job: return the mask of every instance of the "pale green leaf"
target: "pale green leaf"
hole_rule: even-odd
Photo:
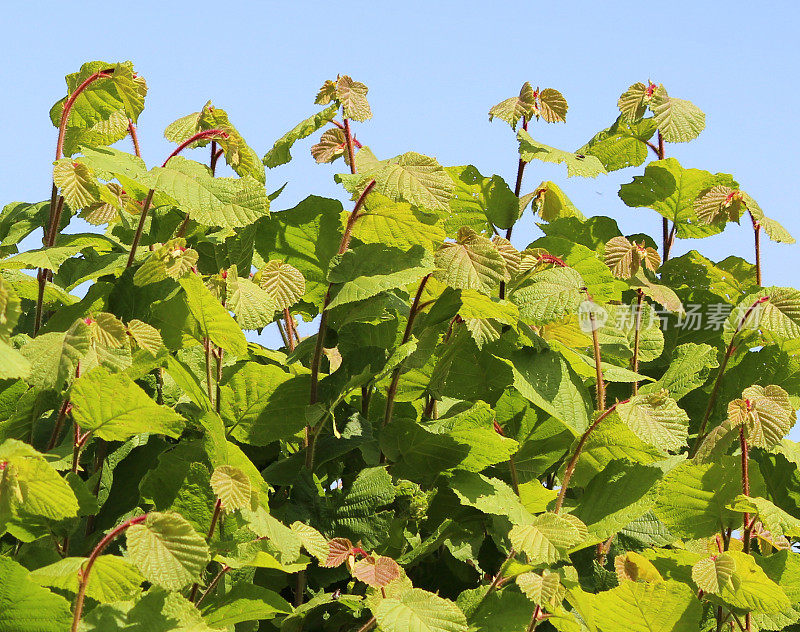
[[[164,434],[175,438],[179,437],[185,424],[184,419],[172,409],[158,404],[125,374],[121,373],[112,374],[102,367],[97,367],[75,381],[71,390],[72,414],[83,429],[92,431],[95,436],[111,441],[124,441],[137,434],[145,432],[156,434]]]

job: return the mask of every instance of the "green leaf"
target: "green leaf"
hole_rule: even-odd
[[[4,342],[0,341],[0,379],[13,379],[15,378],[28,379],[31,371],[31,362],[17,350],[13,348]]]
[[[645,86],[641,81],[633,84],[619,97],[617,105],[621,113],[621,119],[625,121],[636,121],[644,116],[647,103],[651,97],[656,86],[648,81],[649,86]]]
[[[657,494],[657,484],[663,474],[659,468],[621,460],[617,460],[610,463],[588,483],[573,514],[583,522],[592,536],[603,540],[618,532],[631,522],[644,515],[653,507]]]
[[[328,278],[331,283],[340,284],[328,306],[328,310],[343,304],[364,300],[384,291],[403,287],[417,281],[426,274],[433,272],[433,258],[430,253],[420,246],[415,246],[406,252],[376,243],[357,247],[344,253],[338,261],[332,265]]]
[[[583,215],[574,205],[558,185],[550,181],[543,181],[535,190],[532,197],[535,212],[546,222],[551,222],[563,217],[575,217],[582,221],[586,218]]]
[[[705,170],[683,168],[674,157],[648,163],[643,176],[634,176],[633,182],[620,186],[619,196],[626,205],[633,207],[649,207],[676,224],[677,237],[681,238],[704,237],[718,233],[723,229],[716,225],[703,225],[696,214],[694,203],[701,191],[716,184],[735,185],[729,174],[712,174]]]
[[[735,608],[762,613],[779,613],[789,609],[792,604],[780,586],[771,580],[752,556],[739,551],[728,551],[727,555],[734,560],[736,568],[729,582],[723,585],[719,598],[726,604]]]
[[[387,632],[467,632],[468,628],[466,619],[462,611],[452,602],[437,595],[418,588],[413,588],[394,597],[380,600],[374,611],[380,630]]]
[[[130,599],[139,594],[141,583],[145,580],[135,567],[121,557],[110,555],[99,555],[92,567],[86,595],[102,603],[108,603]],[[30,579],[41,585],[68,590],[77,594],[80,575],[86,564],[88,558],[74,557],[67,557],[53,564],[39,568],[31,572]]]
[[[21,354],[31,363],[32,368],[28,380],[31,385],[43,389],[50,388],[59,389],[75,375],[77,366],[89,351],[91,343],[91,334],[89,328],[82,320],[77,320],[67,332],[57,332],[41,334],[24,345],[20,350]]]
[[[572,268],[566,267],[554,267],[537,273],[530,277],[531,284],[513,292],[511,299],[519,308],[521,318],[535,325],[541,325],[561,319],[567,315],[576,313],[582,301],[582,294],[581,290],[584,286],[584,281],[579,272]]]
[[[444,214],[449,212],[449,203],[454,188],[452,180],[435,158],[412,152],[408,152],[387,160],[378,161],[365,146],[356,156],[357,175],[336,175],[337,181],[341,181],[350,192],[360,191],[373,179],[376,183],[372,190],[394,201],[404,201],[422,209]]]
[[[524,349],[513,352],[508,359],[498,358],[513,368],[514,387],[527,399],[540,408],[560,421],[575,434],[582,434],[589,425],[589,408],[591,399],[583,383],[561,354],[551,351],[536,352],[530,349]]]
[[[680,632],[699,629],[702,612],[702,605],[690,587],[675,581],[651,583],[626,581],[609,591],[599,593],[593,600],[598,630],[602,632]]]
[[[252,445],[266,445],[273,441],[290,437],[306,425],[305,417],[310,381],[307,375],[293,376],[275,365],[265,365],[250,362],[233,367],[230,372],[225,372],[222,383],[222,397],[221,414],[225,420],[228,434],[237,440]]]
[[[691,539],[710,537],[731,524],[733,516],[726,507],[740,492],[741,487],[740,472],[737,472],[735,463],[725,461],[724,463],[702,464],[683,462],[667,473],[661,483],[655,509],[656,515],[675,536]]]
[[[98,78],[87,86],[75,99],[66,123],[68,128],[90,128],[96,123],[106,120],[121,111],[135,122],[144,107],[144,100],[147,90],[144,80],[134,73],[133,65],[130,61],[116,64],[98,61],[84,63],[78,72],[65,76],[69,95],[73,94],[80,85],[93,74],[97,72],[105,72],[107,76]],[[51,108],[50,117],[54,126],[58,127],[67,96]]]
[[[305,300],[320,306],[328,287],[327,274],[330,261],[336,255],[340,242],[341,234],[340,215],[342,208],[340,201],[314,196],[310,196],[291,209],[274,214],[267,220],[260,220],[255,240],[255,248],[265,261],[278,259],[297,268],[304,276],[306,283]]]
[[[508,228],[516,222],[522,211],[519,200],[500,176],[494,175],[490,178],[485,177],[473,165],[450,167],[445,168],[455,186],[450,204],[450,215],[445,225],[450,233],[465,225],[478,230],[486,229],[488,222],[500,228]]]
[[[27,569],[11,559],[2,555],[0,562],[0,624],[0,632],[64,632],[70,626],[72,619],[69,603],[62,597],[53,593],[31,581]]]
[[[192,315],[196,320],[203,335],[208,338],[216,345],[238,356],[245,355],[247,347],[247,342],[240,328],[227,311],[205,286],[198,275],[190,274],[178,280],[186,293],[187,304]]]
[[[534,604],[546,606],[550,609],[557,607],[563,599],[565,590],[560,581],[560,574],[546,570],[539,574],[531,572],[527,572],[517,576],[515,580],[520,589]]]
[[[240,582],[235,584],[231,590],[203,607],[203,619],[210,626],[214,628],[226,628],[241,622],[267,620],[286,614],[290,614],[294,609],[278,594],[261,586],[249,583]]]
[[[57,186],[67,205],[74,210],[85,208],[100,198],[100,191],[93,170],[88,166],[80,162],[74,162],[70,159],[65,158],[55,162],[53,172],[53,182]]]
[[[717,350],[706,344],[687,343],[676,347],[670,364],[660,379],[656,382],[641,387],[640,392],[656,392],[662,389],[666,390],[672,399],[678,401],[691,391],[701,387],[707,381],[711,371],[719,366],[717,358]]]
[[[6,439],[0,446],[0,463],[5,465],[0,471],[0,529],[19,512],[52,520],[60,520],[77,516],[78,512],[78,502],[72,489],[65,479],[50,465],[46,462],[43,455],[28,445],[15,439]]]
[[[238,325],[245,330],[251,330],[262,329],[273,321],[275,312],[278,306],[273,296],[249,278],[239,277],[235,265],[229,269],[226,278],[226,308],[235,314]]]
[[[151,512],[142,523],[131,525],[126,531],[128,555],[147,580],[170,590],[179,590],[194,581],[198,581],[201,573],[209,559],[208,547],[203,537],[180,515]]]
[[[639,438],[663,451],[678,450],[686,445],[688,434],[689,418],[686,412],[678,406],[674,399],[661,392],[655,392],[648,394],[640,394],[632,397],[627,401],[617,405],[616,411],[620,418]]]
[[[688,142],[697,137],[705,127],[705,115],[699,108],[689,101],[668,96],[663,88],[657,91],[650,102],[649,106],[654,116],[654,122],[667,142]]]
[[[566,151],[554,148],[534,140],[526,130],[520,130],[517,135],[519,143],[519,152],[523,161],[528,162],[535,159],[558,164],[562,163],[566,164],[568,177],[576,176],[593,177],[607,172],[599,159],[592,155]]]
[[[171,159],[166,167],[155,167],[139,180],[141,184],[164,194],[175,200],[177,206],[188,213],[190,218],[205,226],[219,226],[230,229],[234,229],[250,225],[258,219],[269,214],[269,200],[262,184],[249,175],[242,178],[214,178],[206,167],[180,156],[176,156]]]
[[[642,119],[635,121],[626,120],[621,115],[611,127],[599,132],[582,147],[578,149],[578,153],[596,156],[609,172],[633,166],[638,166],[644,163],[650,150],[647,143],[655,134],[657,126],[652,118]]]
[[[228,465],[222,465],[215,468],[211,476],[210,483],[215,494],[222,503],[223,508],[228,512],[245,507],[250,507],[251,491],[252,491],[250,481],[246,474],[239,469]]]
[[[290,162],[291,158],[290,149],[295,142],[305,138],[324,126],[336,116],[338,109],[338,104],[333,104],[301,122],[276,141],[271,150],[264,155],[262,161],[269,169]]]
[[[458,232],[457,241],[444,243],[436,253],[435,259],[437,268],[436,278],[446,284],[457,289],[473,289],[488,293],[506,278],[505,263],[496,246],[490,240],[467,227],[462,227]]]
[[[535,565],[544,564],[552,564],[567,557],[567,552],[573,547],[582,542],[583,537],[578,528],[573,521],[553,513],[545,513],[537,516],[528,524],[514,526],[509,533],[509,538],[514,549],[525,553],[530,563]]]
[[[281,310],[290,308],[304,296],[306,289],[305,280],[301,272],[293,266],[280,260],[272,260],[267,262],[266,266],[260,270],[254,278],[262,289],[268,292],[276,302],[277,309]]]
[[[727,342],[739,326],[748,310],[759,300],[767,299],[756,307],[742,326],[743,330],[756,329],[763,339],[768,342],[779,343],[800,338],[800,290],[792,288],[774,287],[768,287],[744,297],[730,314],[724,325],[724,337]]]
[[[520,499],[507,484],[497,479],[488,477],[478,473],[463,471],[455,471],[449,477],[448,484],[458,497],[462,504],[473,507],[484,513],[508,517],[512,524],[523,524],[528,523],[532,520],[532,516],[522,503]]]
[[[198,115],[196,131],[216,129],[222,130],[226,135],[216,139],[217,145],[223,150],[226,162],[237,174],[243,177],[249,175],[264,184],[265,178],[264,167],[254,150],[247,144],[242,136],[230,122],[224,109],[213,107],[209,101]],[[186,137],[176,142],[182,142],[195,133],[194,131]]]
[[[699,588],[707,593],[716,594],[720,594],[722,590],[730,581],[736,570],[736,563],[734,558],[726,552],[718,555],[713,555],[697,562],[692,568],[692,579]]]
[[[795,408],[791,402],[788,393],[780,387],[775,385],[769,385],[765,387],[754,385],[745,389],[742,394],[742,399],[736,399],[728,404],[728,421],[734,428],[740,425],[745,427],[745,435],[751,446],[763,448],[769,450],[776,446],[793,427],[797,419]]]
[[[70,396],[73,407],[72,413],[75,419],[84,430],[92,431],[95,436],[110,441],[124,441],[140,433],[146,432],[166,435],[175,438],[179,437],[185,424],[184,418],[166,406],[156,404],[142,389],[123,373],[112,374],[103,367],[98,367],[80,377],[73,385]]]
[[[736,512],[755,514],[764,527],[771,535],[777,537],[784,536],[795,538],[800,535],[800,520],[789,514],[768,500],[758,497],[750,497],[740,493],[727,507]]]
[[[353,227],[353,236],[365,244],[380,243],[403,250],[407,250],[417,245],[433,251],[445,240],[445,232],[438,222],[431,223],[431,217],[414,210],[411,205],[403,202],[393,202],[384,197],[374,194],[368,197],[364,212],[360,213]]]

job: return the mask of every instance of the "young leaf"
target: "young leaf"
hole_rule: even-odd
[[[222,503],[223,508],[229,512],[245,507],[249,507],[252,491],[250,481],[246,474],[239,469],[228,465],[222,465],[215,468],[211,476],[210,483],[215,494]]]
[[[583,538],[579,530],[571,521],[552,513],[546,513],[536,516],[530,524],[513,526],[509,534],[509,538],[513,547],[519,551],[524,552],[531,564],[552,564],[566,557],[566,552],[573,547],[581,542]]]
[[[180,515],[151,512],[143,522],[131,525],[126,531],[128,554],[147,580],[170,590],[180,590],[193,581],[197,581],[209,558],[208,547],[203,537]]]
[[[686,445],[688,435],[689,417],[687,413],[677,405],[676,401],[663,392],[656,392],[649,394],[640,394],[617,406],[616,411],[619,416],[640,439],[664,451],[673,450],[678,450]]]
[[[504,261],[496,247],[490,240],[478,234],[470,228],[463,227],[458,232],[457,242],[446,242],[437,250],[435,260],[439,270],[436,274],[436,278],[454,288],[461,289],[473,289],[488,293],[506,278],[506,270]]]

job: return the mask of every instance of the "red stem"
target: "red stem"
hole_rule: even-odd
[[[632,365],[634,373],[638,373],[639,361],[640,335],[642,316],[642,311],[643,291],[639,288],[637,288],[637,301],[635,321],[634,346],[633,352]],[[638,394],[638,380],[635,379],[633,383],[633,395]]]
[[[757,307],[768,300],[769,296],[763,296],[756,300],[747,310],[738,325],[732,336],[724,357],[717,374],[698,433],[694,446],[689,456],[693,457],[696,453],[704,436],[706,427],[720,387],[722,377],[735,348],[734,344],[736,337],[741,331],[744,325],[751,314]]]
[[[415,297],[411,306],[407,323],[401,343],[401,345],[406,343],[410,339],[413,329],[414,321],[419,310],[420,300],[426,284],[431,276],[430,273],[423,277],[417,290]],[[391,421],[396,394],[403,363],[401,361],[393,371],[391,381],[387,393],[387,399],[383,426],[385,426]]]
[[[73,619],[71,628],[71,632],[78,632],[90,573],[93,566],[96,560],[102,552],[108,545],[112,541],[130,526],[144,522],[149,514],[145,514],[140,516],[130,519],[120,525],[107,534],[97,545],[89,557],[85,565],[79,572],[79,586],[75,601]]]
[[[56,150],[56,160],[62,159],[64,141],[68,119],[74,104],[79,95],[90,85],[95,81],[102,78],[109,78],[114,73],[114,69],[110,68],[95,72],[84,80],[69,96],[63,107],[59,127],[59,133]]]
[[[567,465],[554,510],[556,514],[561,510],[571,476],[572,476],[580,454],[586,442],[591,434],[601,421],[614,411],[618,405],[630,401],[627,399],[613,405],[601,413],[598,417],[587,429],[582,436],[575,451]]]
[[[331,283],[324,300],[314,354],[311,365],[311,382],[310,405],[317,404],[318,390],[319,370],[324,342],[327,323],[327,307],[330,302]],[[351,238],[354,225],[359,216],[359,212],[368,194],[375,185],[377,181],[371,180],[358,199],[350,215],[337,252],[340,255],[347,251]],[[308,448],[308,436],[305,443]]]
[[[760,235],[761,225],[750,212],[750,215],[754,232],[755,259],[757,284],[762,287],[761,251],[760,246]]]
[[[201,140],[215,138],[228,138],[228,133],[220,129],[212,129],[199,132],[195,134],[178,146],[167,158],[162,165],[162,168],[166,166],[170,159],[176,156],[184,149],[193,143]]]
[[[141,159],[141,153],[136,128],[136,126],[130,118],[129,120],[128,131],[132,141],[134,148],[135,155]]]

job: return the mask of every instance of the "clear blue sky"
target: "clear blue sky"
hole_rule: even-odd
[[[341,72],[367,84],[375,119],[357,127],[356,136],[382,158],[413,149],[436,157],[445,165],[473,163],[486,175],[497,173],[513,183],[517,160],[515,136],[503,122],[488,123],[488,107],[517,92],[523,81],[561,90],[569,101],[568,125],[533,125],[532,136],[549,144],[573,150],[615,119],[617,96],[636,80],[664,83],[671,95],[692,100],[707,113],[707,127],[698,140],[686,145],[668,145],[668,152],[687,166],[731,173],[765,210],[800,238],[800,180],[797,176],[797,122],[800,6],[795,2],[565,2],[561,3],[448,1],[358,2],[150,2],[122,3],[6,2],[0,33],[5,60],[0,71],[0,130],[4,142],[0,202],[48,198],[56,131],[47,119],[50,105],[65,94],[64,74],[76,71],[85,60],[132,60],[149,85],[147,106],[138,126],[143,154],[149,165],[160,163],[171,148],[161,135],[165,126],[179,116],[198,110],[209,98],[222,108],[260,155],[282,134],[314,111],[313,98],[321,82]],[[617,218],[623,231],[660,234],[660,217],[646,209],[627,209],[617,197],[618,187],[642,169],[628,169],[594,180],[566,179],[562,166],[534,164],[527,170],[523,193],[547,178],[559,182],[585,215],[605,214]],[[290,181],[276,208],[288,208],[310,193],[345,198],[331,176],[344,167],[318,166],[310,158],[307,141],[296,146],[292,164],[267,172],[270,191]],[[800,247],[766,243],[764,249],[765,284],[798,285]],[[715,260],[736,252],[752,260],[752,230],[745,223],[705,242],[678,241],[676,255],[699,245]],[[540,233],[528,212],[513,235],[521,248]]]

